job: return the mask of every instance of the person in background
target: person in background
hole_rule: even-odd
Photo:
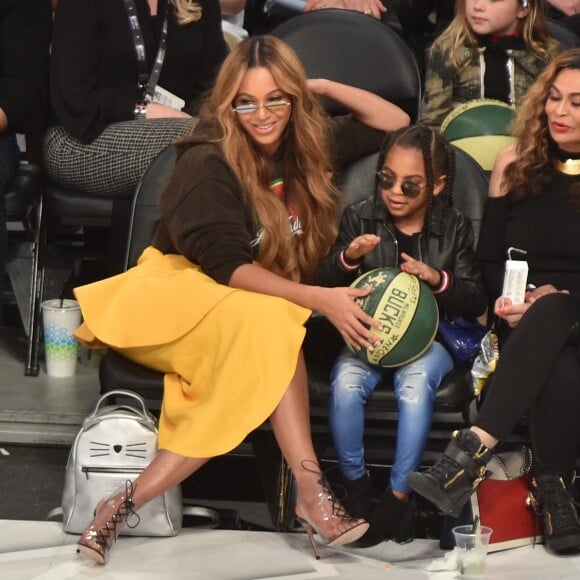
[[[190,133],[195,126],[200,97],[213,85],[215,75],[227,52],[221,26],[219,0],[202,0],[195,2],[179,0],[59,0],[55,14],[51,64],[50,95],[56,124],[45,133],[44,160],[48,176],[53,182],[97,195],[113,196],[130,194],[153,158],[176,138]]]
[[[3,283],[5,270],[7,237],[4,192],[18,170],[21,154],[16,137],[16,132],[23,132],[29,121],[40,118],[46,109],[50,36],[51,36],[51,6],[49,0],[4,0],[0,5],[0,318],[1,320]]]
[[[578,416],[580,405],[579,310],[580,282],[580,48],[560,53],[530,88],[519,109],[515,127],[516,144],[508,146],[498,157],[490,181],[490,195],[485,208],[477,254],[483,266],[485,279],[493,310],[502,322],[500,358],[488,385],[482,407],[471,428],[456,431],[443,456],[426,472],[409,474],[409,486],[447,513],[457,515],[486,475],[486,466],[498,441],[505,440],[523,417],[528,416],[534,461],[531,492],[534,507],[543,520],[547,548],[557,553],[580,549],[580,523],[573,499],[573,481],[580,435]],[[525,250],[529,268],[528,282],[536,288],[527,291],[524,303],[514,304],[501,294],[506,250],[511,247]]]
[[[460,104],[481,98],[498,99],[516,108],[529,87],[547,64],[559,50],[559,45],[551,37],[545,20],[543,0],[458,0],[455,17],[449,26],[438,36],[429,49],[427,56],[425,88],[419,118],[420,122],[438,129],[448,114]]]
[[[350,517],[332,494],[320,472],[310,433],[308,383],[302,348],[306,320],[313,309],[323,312],[349,342],[367,347],[376,339],[367,326],[379,324],[361,310],[353,299],[369,292],[348,288],[328,288],[312,285],[314,270],[335,239],[338,193],[332,182],[333,170],[378,148],[385,132],[409,124],[409,117],[400,108],[367,91],[323,79],[307,79],[296,53],[282,41],[270,36],[252,36],[238,44],[224,61],[203,117],[193,134],[180,141],[175,171],[160,199],[161,220],[151,246],[145,250],[136,267],[125,273],[75,290],[85,321],[76,334],[87,345],[105,344],[133,361],[166,373],[159,431],[159,453],[145,471],[124,489],[99,503],[94,520],[81,537],[78,549],[104,564],[119,531],[130,513],[195,472],[212,457],[229,452],[268,417],[281,450],[295,476],[297,493],[296,514],[311,537],[315,528],[330,546],[351,543],[365,533],[369,523]],[[350,116],[329,118],[324,113],[315,96],[331,97],[353,112]]]
[[[471,222],[452,207],[453,174],[455,170],[454,153],[442,135],[425,126],[413,125],[390,134],[381,147],[376,178],[376,193],[367,199],[348,206],[343,214],[337,240],[317,271],[316,282],[331,286],[350,284],[363,273],[379,267],[394,267],[415,275],[432,288],[442,313],[474,319],[485,311],[487,301],[480,269],[475,259],[474,239]],[[367,547],[388,538],[404,543],[413,539],[413,507],[406,475],[419,467],[429,435],[436,392],[443,378],[453,367],[452,357],[442,343],[435,341],[420,357],[394,371],[363,362],[349,348],[345,348],[333,366],[330,376],[329,421],[337,454],[342,486],[346,489],[344,504],[350,514],[368,520],[371,528],[357,544]],[[385,377],[392,378],[399,412],[395,456],[387,487],[375,506],[372,501],[371,481],[365,467],[363,435],[366,403]]]

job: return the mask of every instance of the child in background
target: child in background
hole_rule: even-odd
[[[317,270],[316,281],[322,285],[337,286],[349,284],[362,273],[378,267],[395,267],[417,276],[432,288],[441,312],[473,318],[483,313],[486,306],[486,296],[480,269],[474,257],[474,238],[471,222],[452,207],[452,189],[455,166],[453,151],[442,136],[426,126],[415,125],[389,134],[381,147],[376,178],[377,194],[345,208],[336,242]],[[412,540],[413,511],[405,476],[419,466],[430,430],[435,393],[443,378],[453,367],[453,360],[443,345],[435,340],[428,350],[416,360],[393,371],[364,363],[346,347],[339,356],[331,372],[329,410],[329,421],[337,453],[342,485],[346,488],[345,506],[354,517],[364,517],[371,525],[357,545],[371,546],[387,538],[402,542]],[[365,468],[363,436],[366,401],[385,377],[392,377],[399,410],[395,458],[388,487],[373,507],[370,480]]]
[[[458,0],[455,18],[448,27],[434,42],[427,54],[426,75],[420,122],[438,129],[449,112],[458,105],[476,99],[484,98],[497,99],[517,108],[522,97],[541,71],[559,50],[559,45],[551,36],[545,20],[543,0]]]

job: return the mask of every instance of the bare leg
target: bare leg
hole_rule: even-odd
[[[145,470],[131,485],[130,481],[124,490],[100,502],[95,511],[95,517],[92,523],[83,533],[78,543],[77,549],[101,564],[106,564],[110,551],[118,535],[130,514],[136,511],[153,498],[163,493],[181,482],[207,462],[208,458],[190,458],[165,450],[161,450]]]
[[[323,490],[320,483],[321,477],[319,464],[312,443],[310,423],[308,384],[305,362],[301,351],[295,374],[281,401],[270,417],[270,421],[279,446],[295,477],[297,489],[297,501],[296,512],[299,517],[311,523],[328,539],[339,536],[354,526],[362,524],[363,520],[354,521],[347,517],[333,517],[332,500],[328,498],[328,493]],[[361,529],[360,535],[366,531]]]
[[[476,426],[469,427],[473,432],[477,434],[483,444],[489,449],[493,449],[497,444],[498,440],[491,435],[486,431]]]
[[[167,450],[160,450],[154,459],[142,473],[134,482],[134,488],[133,501],[136,511],[149,501],[180,483],[195,472],[207,462],[210,458],[192,458],[180,455]]]

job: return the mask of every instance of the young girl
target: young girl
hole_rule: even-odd
[[[379,267],[395,267],[417,276],[432,288],[441,311],[470,318],[480,315],[486,308],[486,297],[480,270],[474,258],[474,238],[470,221],[452,207],[453,152],[443,137],[426,126],[416,125],[395,132],[386,138],[381,148],[376,179],[377,191],[375,195],[347,207],[342,217],[338,238],[317,272],[317,281],[330,285],[347,285],[363,272]],[[371,527],[358,544],[371,545],[388,537],[402,542],[413,538],[408,523],[413,520],[406,475],[419,465],[430,429],[435,393],[442,379],[453,367],[452,357],[441,344],[435,341],[423,356],[394,371],[394,387],[399,409],[396,450],[389,485],[376,507],[371,508],[370,480],[365,470],[363,439],[365,404],[385,376],[391,376],[392,371],[364,363],[345,347],[331,371],[329,420],[337,452],[342,482],[348,492],[345,503],[349,512],[369,520]]]
[[[420,122],[438,129],[449,112],[459,104],[481,98],[497,99],[514,106],[518,105],[522,97],[544,67],[558,51],[558,44],[551,37],[543,15],[543,0],[458,0],[455,18],[448,27],[435,41],[429,50],[427,57],[425,87]]]

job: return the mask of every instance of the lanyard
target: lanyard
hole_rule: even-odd
[[[167,41],[168,17],[168,3],[165,11],[161,35],[156,58],[150,74],[147,65],[144,40],[137,16],[136,6],[134,0],[124,0],[126,8],[137,60],[138,70],[138,86],[144,101],[152,101],[153,97],[161,72],[165,56]]]

